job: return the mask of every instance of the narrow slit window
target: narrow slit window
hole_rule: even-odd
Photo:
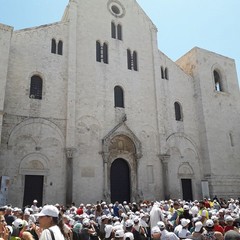
[[[99,41],[97,41],[96,44],[96,60],[97,62],[101,62],[101,45]]]
[[[176,102],[174,103],[175,113],[175,120],[178,121],[183,121],[182,112],[182,108],[180,104],[181,103]]]
[[[107,64],[108,64],[108,47],[107,43],[104,43],[103,46],[103,62]]]
[[[118,40],[122,40],[122,27],[119,23],[117,26],[117,36]]]
[[[137,58],[137,53],[135,50],[133,53],[133,69],[136,71],[138,71],[138,67]]]
[[[58,54],[61,55],[63,54],[63,42],[60,40],[58,43]]]
[[[164,69],[165,68],[161,67],[161,78],[164,79]]]
[[[52,39],[51,44],[51,53],[57,54],[56,53],[56,40],[54,39]]]
[[[114,22],[111,22],[111,32],[112,38],[116,39],[116,27]]]
[[[130,49],[127,49],[127,61],[128,69],[131,70],[132,68],[132,64],[131,51]]]

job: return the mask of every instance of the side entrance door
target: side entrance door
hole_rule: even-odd
[[[192,187],[192,180],[190,179],[181,179],[182,186],[183,200],[190,201],[188,200],[193,200]]]
[[[23,203],[23,207],[27,205],[32,205],[34,199],[36,199],[38,202],[38,206],[42,206],[43,190],[43,184],[44,176],[38,175],[25,175],[25,181],[24,194]]]

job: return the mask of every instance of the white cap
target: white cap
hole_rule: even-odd
[[[193,231],[198,232],[199,232],[203,226],[203,225],[201,221],[197,221],[195,224],[195,230]]]
[[[155,227],[152,227],[151,232],[152,236],[154,234],[156,234],[161,232],[158,226],[153,226]]]
[[[160,221],[156,223],[158,224],[157,225],[160,229],[161,230],[165,228],[165,226],[164,222]]]
[[[13,221],[12,225],[16,228],[22,228],[24,224],[23,220],[18,218],[17,219]]]
[[[126,232],[124,235],[124,240],[127,238],[131,239],[129,240],[134,240],[134,236],[132,232]]]
[[[226,222],[230,221],[234,221],[234,220],[230,215],[226,217],[225,220]]]
[[[105,225],[105,229],[104,227],[105,233],[105,238],[109,238],[111,235],[113,228],[113,226],[109,224]]]
[[[120,238],[124,237],[124,230],[117,230],[115,233],[115,238]]]
[[[190,222],[190,220],[188,219],[183,218],[179,221],[181,221],[181,225],[184,227],[186,227]]]
[[[214,225],[214,224],[213,220],[209,219],[206,221],[206,227],[213,227]]]
[[[132,220],[128,219],[127,221],[126,219],[125,226],[126,227],[130,227],[134,225]]]
[[[40,213],[39,213],[35,215],[39,217],[43,216],[58,217],[59,215],[59,211],[55,206],[51,205],[45,205],[42,209]]]

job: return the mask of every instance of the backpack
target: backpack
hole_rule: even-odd
[[[216,240],[216,237],[214,232],[213,231],[211,232],[203,233],[202,235],[204,240]]]

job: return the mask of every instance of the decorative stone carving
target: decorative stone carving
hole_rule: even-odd
[[[73,157],[73,155],[76,150],[75,148],[66,148],[65,151],[66,151],[66,155],[67,159],[72,159]]]

